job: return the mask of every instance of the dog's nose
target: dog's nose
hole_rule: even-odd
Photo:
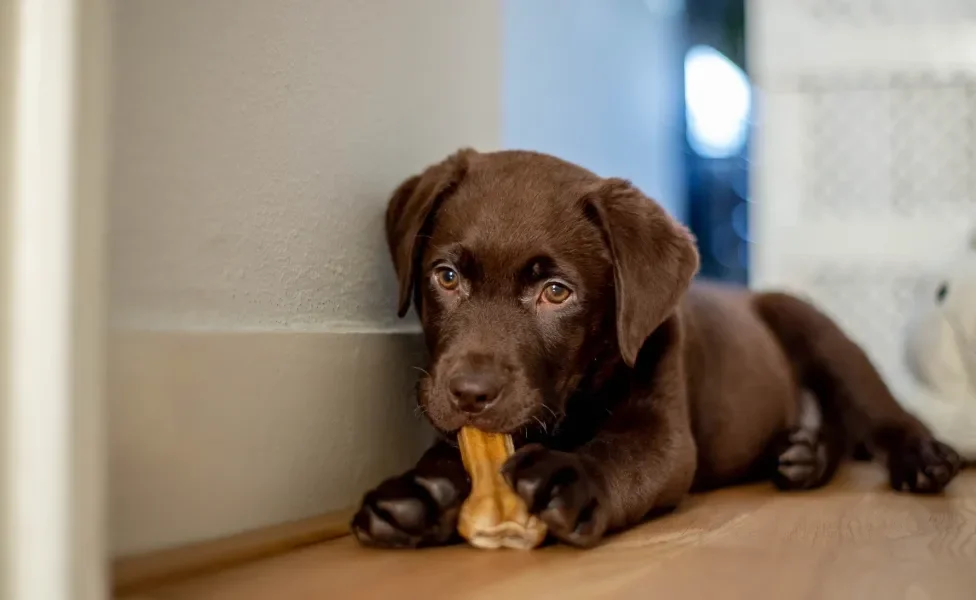
[[[463,411],[470,413],[479,413],[496,400],[504,384],[499,375],[489,370],[480,370],[461,373],[452,377],[449,382],[449,387],[454,399],[455,404]]]

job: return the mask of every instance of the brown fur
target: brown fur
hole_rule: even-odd
[[[577,166],[549,156],[527,152],[480,153],[465,149],[403,183],[390,200],[387,216],[388,241],[399,281],[399,313],[404,316],[413,301],[421,319],[432,359],[417,400],[442,437],[412,471],[386,481],[365,496],[352,531],[365,544],[408,547],[452,542],[458,507],[470,488],[451,434],[464,424],[515,435],[519,450],[503,469],[507,479],[558,540],[583,547],[679,502],[689,491],[766,477],[785,489],[814,488],[828,481],[842,458],[861,446],[887,461],[893,487],[920,492],[939,492],[959,470],[959,457],[899,407],[864,353],[827,318],[810,305],[790,296],[692,282],[699,261],[690,233],[625,180],[601,178]],[[544,292],[553,282],[570,290],[569,300],[554,304]]]

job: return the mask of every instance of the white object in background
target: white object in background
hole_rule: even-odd
[[[976,147],[976,23],[974,2],[953,0],[746,0],[747,62],[755,90],[753,119],[758,125],[750,142],[751,285],[789,290],[806,296],[837,321],[849,335],[863,347],[891,387],[900,393],[913,385],[902,352],[904,326],[912,312],[912,293],[920,275],[933,260],[952,255],[976,218],[976,190],[972,173],[972,148]]]
[[[924,279],[920,285],[906,343],[906,360],[917,385],[901,394],[901,401],[907,408],[932,428],[937,437],[953,446],[969,460],[976,460],[976,231],[966,251],[955,257],[941,270]]]
[[[104,53],[108,10],[103,0],[32,0],[0,5],[0,95],[7,95],[0,104],[0,196],[0,335],[0,511],[0,597],[12,600],[86,600],[107,597],[103,507],[104,464],[101,401],[101,293],[104,102],[107,67]]]

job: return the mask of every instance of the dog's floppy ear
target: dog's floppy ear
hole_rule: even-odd
[[[416,265],[423,247],[421,239],[425,234],[438,204],[456,188],[467,171],[468,159],[476,152],[469,149],[462,149],[441,162],[428,168],[422,173],[409,178],[399,185],[388,202],[386,217],[386,235],[399,285],[398,316],[404,317],[410,308]]]
[[[616,328],[621,355],[628,365],[634,366],[643,343],[671,313],[698,270],[699,258],[694,239],[688,230],[673,219],[664,209],[625,180],[608,178],[584,196],[585,208],[602,229],[612,257],[616,300]]]

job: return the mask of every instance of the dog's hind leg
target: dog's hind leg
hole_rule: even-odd
[[[769,453],[772,468],[771,479],[776,486],[783,490],[803,490],[817,488],[827,483],[833,476],[844,454],[843,428],[826,421],[816,398],[808,390],[802,390],[798,422],[796,426],[783,432],[772,444]]]
[[[891,484],[894,489],[922,493],[940,493],[961,469],[962,461],[956,451],[934,437],[927,427],[900,406],[865,352],[829,318],[809,304],[790,295],[778,293],[760,293],[754,297],[754,308],[778,339],[791,363],[798,381],[813,392],[819,402],[825,424],[840,427],[851,449],[861,443],[871,455],[887,462]]]

